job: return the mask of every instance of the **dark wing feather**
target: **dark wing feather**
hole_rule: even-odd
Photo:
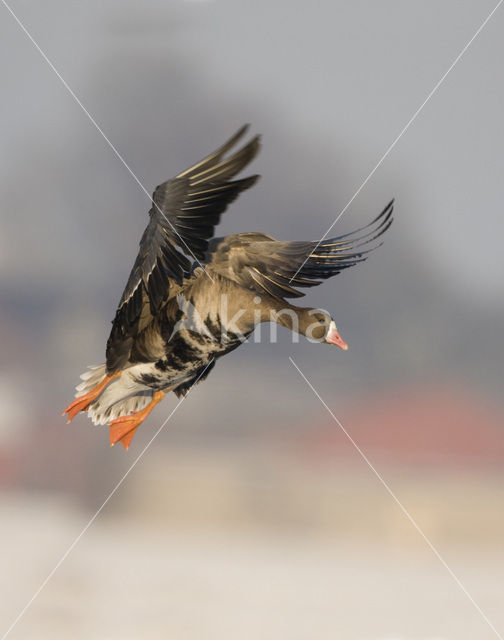
[[[240,180],[232,180],[256,155],[259,149],[259,136],[254,137],[249,143],[232,155],[224,157],[247,131],[247,124],[217,150],[193,166],[157,187],[154,191],[149,223],[141,238],[139,252],[119,304],[107,346],[107,367],[110,372],[124,366],[131,348],[133,336],[150,322],[167,300],[179,290],[185,273],[190,270],[192,262],[187,256],[198,261],[202,260],[215,227],[229,204],[244,190],[252,186],[260,176],[254,175]]]
[[[376,240],[388,229],[392,222],[393,202],[392,200],[383,211],[368,225],[350,233],[320,242],[281,242],[262,234],[239,234],[218,240],[214,240],[210,248],[209,261],[210,270],[260,294],[268,294],[277,298],[300,297],[305,294],[297,290],[298,287],[310,287],[320,284],[322,280],[337,274],[343,270],[367,259],[367,255],[377,246],[365,247]]]

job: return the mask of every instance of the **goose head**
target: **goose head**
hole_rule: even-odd
[[[307,325],[303,333],[310,339],[320,342],[337,346],[346,351],[349,347],[340,335],[335,322],[331,316],[325,311],[318,309],[310,309],[306,315]]]

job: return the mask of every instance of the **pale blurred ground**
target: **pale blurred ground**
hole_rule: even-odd
[[[139,638],[212,639],[477,640],[497,637],[370,470],[288,360],[291,355],[499,631],[504,635],[504,321],[502,170],[504,86],[502,81],[503,13],[500,9],[336,226],[335,234],[365,223],[395,195],[397,218],[381,249],[367,263],[310,291],[303,304],[328,308],[351,348],[347,352],[291,340],[283,330],[277,345],[248,343],[219,363],[206,382],[186,400],[13,630],[9,638],[117,640]],[[262,174],[261,182],[226,214],[218,233],[261,230],[283,239],[317,239],[323,234],[495,4],[485,1],[407,2],[247,2],[120,1],[75,3],[58,0],[18,2],[12,6],[149,191],[218,145],[245,121],[263,135],[263,151],[251,169]],[[102,361],[111,320],[135,254],[150,203],[4,8],[0,5],[0,338],[0,638],[177,403],[167,398],[141,429],[128,452],[108,447],[106,430],[92,427],[83,415],[68,427],[59,416],[86,365]]]
[[[138,465],[114,505],[95,522],[62,565],[13,632],[11,638],[83,639],[176,638],[183,640],[211,638],[388,639],[470,640],[495,637],[465,596],[373,477],[363,475],[358,468],[321,472],[286,463],[264,452],[222,451],[218,453],[162,452],[149,452],[150,464]],[[504,516],[494,508],[504,500],[503,475],[468,479],[460,472],[449,479],[439,473],[430,478],[389,471],[386,477],[466,587],[499,630],[504,624],[504,551],[503,546]],[[9,621],[24,604],[87,521],[90,513],[71,504],[67,498],[19,494],[2,496],[2,563],[4,579],[9,576],[0,605],[3,620]]]

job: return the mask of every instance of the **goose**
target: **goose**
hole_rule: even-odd
[[[106,347],[106,362],[91,368],[80,376],[82,381],[76,388],[75,398],[63,411],[68,423],[80,412],[86,412],[94,424],[109,424],[110,445],[120,442],[127,450],[137,429],[159,402],[172,390],[180,399],[197,383],[205,379],[219,358],[240,346],[261,322],[274,322],[314,341],[347,349],[333,318],[324,310],[294,306],[285,299],[304,296],[299,288],[311,287],[365,260],[379,244],[374,243],[392,224],[393,199],[369,225],[344,235],[320,241],[279,241],[263,233],[242,233],[213,238],[215,227],[230,203],[257,182],[259,175],[232,179],[257,156],[260,146],[260,136],[256,136],[236,151],[236,146],[249,128],[246,124],[212,154],[155,188],[149,222],[140,241],[140,249],[117,309]]]

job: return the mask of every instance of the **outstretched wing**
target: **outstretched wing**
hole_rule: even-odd
[[[300,297],[305,294],[297,290],[298,287],[310,287],[320,284],[322,279],[326,279],[366,259],[368,254],[379,245],[369,245],[379,238],[392,224],[393,202],[392,200],[383,211],[369,224],[350,233],[319,242],[281,242],[262,234],[242,234],[214,240],[210,248],[209,263],[210,273],[214,272],[260,294],[268,294],[277,298]]]
[[[202,260],[215,228],[228,205],[244,190],[252,186],[260,176],[254,175],[244,179],[232,180],[256,155],[259,149],[259,136],[254,137],[251,141],[235,153],[226,157],[229,152],[243,136],[248,128],[247,124],[223,145],[198,163],[157,187],[154,192],[149,213],[150,221],[140,241],[140,249],[118,307],[107,347],[107,367],[109,371],[119,368],[125,364],[131,348],[133,336],[150,322],[173,292],[174,287],[181,284],[183,276],[190,268],[193,260]]]

